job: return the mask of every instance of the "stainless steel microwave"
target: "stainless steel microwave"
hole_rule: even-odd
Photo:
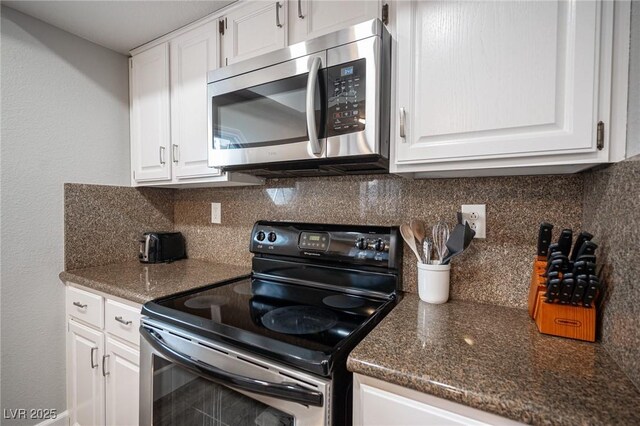
[[[388,172],[391,68],[390,36],[382,22],[376,19],[210,72],[208,76],[208,166],[267,177],[378,173]]]

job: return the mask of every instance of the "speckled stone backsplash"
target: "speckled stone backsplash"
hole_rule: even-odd
[[[526,307],[531,262],[536,252],[537,231],[539,223],[545,219],[560,227],[581,228],[583,175],[457,179],[412,180],[386,175],[381,176],[364,176],[268,180],[265,186],[234,188],[214,188],[181,190],[176,192],[175,207],[175,229],[186,236],[188,256],[218,262],[249,266],[251,257],[248,248],[250,233],[254,222],[260,219],[353,224],[398,225],[415,217],[432,224],[441,216],[451,225],[455,225],[455,214],[462,204],[487,204],[487,240],[475,240],[468,251],[452,262],[451,297],[516,307]],[[415,256],[404,246],[404,291],[417,292]],[[222,202],[222,225],[210,224],[210,202]]]
[[[68,183],[64,185],[65,195],[65,270],[69,270],[136,260],[139,250],[138,241],[144,231],[173,231],[174,212],[173,203],[175,190],[148,188],[135,188],[97,185],[73,184]]]
[[[640,155],[604,169],[585,174],[585,199],[583,216],[584,228],[594,234],[594,240],[599,246],[597,251],[599,267],[603,266],[603,275],[607,290],[603,305],[600,324],[601,328],[602,343],[635,384],[640,387],[640,221]]]

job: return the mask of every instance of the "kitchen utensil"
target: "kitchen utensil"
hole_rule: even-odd
[[[596,263],[596,256],[594,255],[590,255],[584,254],[586,255],[580,255],[578,256],[576,261],[584,261],[588,263]]]
[[[561,291],[560,292],[559,299],[560,303],[567,304],[571,301],[571,298],[573,294],[575,282],[574,283],[574,278],[570,277],[565,277],[562,281]]]
[[[425,302],[433,304],[441,304],[446,302],[449,298],[450,264],[418,264],[418,291],[420,299]]]
[[[575,287],[573,292],[571,300],[571,304],[578,306],[582,303],[584,295],[586,290],[587,284],[587,275],[577,275]]]
[[[546,294],[545,293],[546,302],[551,303],[557,298],[560,292],[561,286],[561,281],[558,277],[549,281],[549,285]]]
[[[590,241],[585,241],[579,249],[576,258],[579,259],[586,255],[595,255],[595,250],[596,250],[598,246],[594,242]]]
[[[462,253],[470,244],[476,232],[470,228],[469,224],[465,222],[464,225],[458,224],[455,226],[446,244],[448,253],[442,261],[442,264],[448,264],[452,258]]]
[[[423,263],[428,264],[432,263],[431,262],[431,253],[433,245],[433,241],[430,238],[426,237],[423,242]]]
[[[572,250],[570,258],[571,261],[575,261],[577,258],[578,252],[586,241],[590,241],[593,237],[593,235],[588,232],[584,231],[582,231],[578,236]]]
[[[558,245],[561,251],[564,255],[568,257],[571,249],[572,241],[572,229],[563,229],[561,233],[558,241]]]
[[[417,243],[417,248],[420,255],[421,260],[424,262],[423,242],[424,242],[426,235],[424,224],[421,220],[415,219],[411,219],[410,224],[413,233]]]
[[[590,261],[586,261],[586,268],[585,273],[588,275],[595,275],[596,267],[595,263]]]
[[[551,243],[548,248],[547,260],[548,259],[550,259],[553,254],[560,251],[557,243]]]
[[[443,263],[443,260],[447,250],[446,244],[449,239],[449,234],[450,234],[448,225],[441,219],[432,227],[433,244],[436,252],[438,256],[439,263]]]
[[[553,225],[546,222],[540,223],[538,238],[537,255],[543,257],[547,257],[549,250],[549,246],[551,242]]]
[[[592,275],[589,278],[588,284],[583,298],[583,306],[589,308],[591,307],[594,301],[598,291],[599,287],[599,281],[597,277]]]
[[[417,250],[415,238],[410,226],[407,224],[402,224],[400,227],[400,232],[404,240],[411,249],[415,255],[419,263],[423,263],[422,262],[421,258]]]

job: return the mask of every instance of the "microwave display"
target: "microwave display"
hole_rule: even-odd
[[[328,106],[327,111],[327,124],[326,133],[328,137],[365,130],[365,119],[366,59],[360,59],[352,62],[331,67],[326,69]]]

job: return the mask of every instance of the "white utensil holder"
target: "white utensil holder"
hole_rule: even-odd
[[[440,304],[445,303],[449,300],[450,274],[451,265],[429,264],[418,263],[418,291],[420,299],[425,302],[433,304]]]

